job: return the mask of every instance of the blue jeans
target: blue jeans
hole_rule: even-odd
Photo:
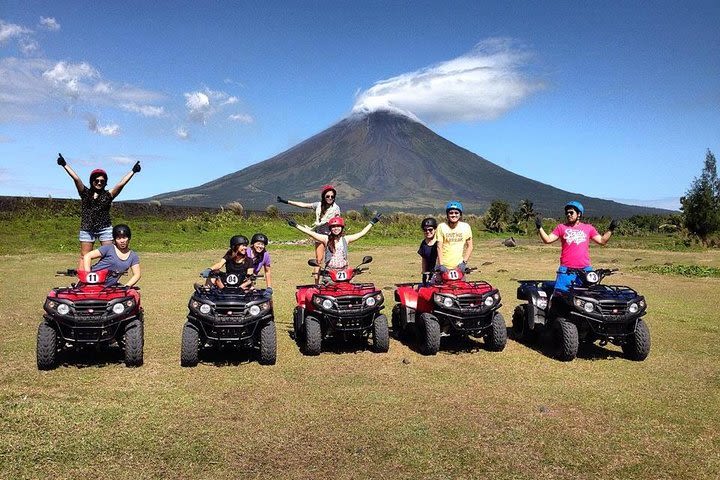
[[[560,291],[567,292],[571,286],[576,286],[581,285],[577,278],[577,274],[573,273],[568,273],[568,267],[560,266],[557,272],[556,282],[554,287],[556,291]],[[592,266],[587,266],[581,269],[584,271],[588,271],[592,270]]]

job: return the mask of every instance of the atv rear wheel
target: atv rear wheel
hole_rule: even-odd
[[[422,313],[420,316],[420,338],[421,342],[420,347],[421,353],[425,355],[435,355],[439,351],[440,345],[440,328],[439,323],[436,317],[429,313]]]
[[[372,341],[373,351],[377,353],[384,353],[389,351],[389,332],[387,319],[385,315],[379,315],[373,320],[372,335]]]
[[[651,345],[650,333],[646,323],[642,319],[638,319],[633,335],[629,338],[627,343],[622,346],[623,351],[630,360],[637,361],[642,361],[646,359],[649,354]]]
[[[553,323],[553,340],[555,343],[554,355],[561,361],[570,361],[576,358],[579,346],[578,331],[577,326],[561,317],[557,317]]]
[[[43,320],[38,327],[36,356],[37,358],[37,366],[39,370],[50,370],[56,368],[58,361],[58,337],[56,329],[45,320]]]
[[[186,322],[183,328],[181,344],[181,367],[193,367],[197,365],[199,361],[200,340],[198,331],[192,323]]]
[[[140,367],[143,363],[144,328],[143,322],[139,320],[134,320],[126,325],[123,337],[124,353],[126,367]]]
[[[260,332],[260,348],[259,363],[262,365],[273,365],[276,363],[277,349],[277,342],[275,321],[270,320],[262,328]]]
[[[313,356],[319,355],[321,351],[322,335],[321,328],[319,320],[312,316],[306,316],[304,323],[303,350],[304,355]]]
[[[490,331],[484,336],[485,345],[488,350],[498,352],[504,350],[507,342],[507,329],[504,318],[501,313],[496,311],[493,315]]]

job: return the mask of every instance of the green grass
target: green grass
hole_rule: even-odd
[[[720,277],[720,268],[695,265],[675,264],[666,265],[648,265],[635,267],[635,269],[666,275],[678,275],[688,277]]]
[[[68,281],[52,272],[74,264],[76,252],[4,255],[0,268],[0,361],[0,478],[164,478],[497,478],[501,479],[716,478],[720,475],[720,427],[720,333],[714,301],[720,288],[720,279],[668,276],[632,267],[668,263],[720,268],[719,252],[667,252],[620,248],[591,250],[596,265],[621,268],[610,280],[636,288],[648,299],[653,351],[645,362],[629,362],[615,346],[591,348],[572,363],[561,363],[511,340],[502,353],[484,351],[481,342],[447,344],[436,357],[422,357],[411,346],[392,340],[388,354],[374,354],[362,348],[331,348],[318,357],[303,357],[289,336],[295,284],[308,283],[311,248],[273,249],[275,308],[278,325],[278,365],[264,368],[237,354],[187,370],[179,366],[180,334],[196,273],[216,259],[222,249],[213,243],[209,249],[184,252],[141,252],[143,278],[140,283],[146,316],[145,366],[127,370],[114,354],[102,354],[97,361],[81,363],[83,356],[50,372],[38,372],[35,365],[35,335],[47,291]],[[560,249],[522,240],[520,248],[507,249],[496,238],[478,241],[473,262],[483,270],[473,276],[491,281],[504,294],[502,311],[508,324],[515,304],[515,279],[551,277]],[[352,261],[368,253],[376,257],[364,279],[383,287],[391,310],[393,283],[415,279],[418,269],[415,232],[406,245],[376,245],[374,241],[353,244]]]

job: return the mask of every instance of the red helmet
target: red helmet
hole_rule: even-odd
[[[93,184],[96,178],[101,176],[105,178],[107,182],[107,180],[108,176],[105,170],[101,169],[97,168],[99,169],[94,169],[90,174],[90,186],[92,187]]]
[[[345,223],[342,217],[338,216],[331,218],[328,222],[329,227],[338,226],[345,228]]]
[[[336,195],[337,193],[337,192],[334,186],[329,184],[327,185],[322,186],[321,191],[321,197],[323,197],[324,196],[326,192],[332,190]]]

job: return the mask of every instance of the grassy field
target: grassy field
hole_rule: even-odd
[[[393,338],[388,354],[375,354],[359,348],[331,348],[318,357],[303,357],[289,336],[295,284],[309,282],[309,248],[296,247],[273,250],[276,319],[278,323],[278,365],[265,368],[239,355],[215,359],[188,370],[179,366],[180,335],[192,283],[198,280],[197,272],[221,256],[222,250],[169,253],[141,253],[144,276],[140,283],[146,315],[145,366],[127,370],[114,352],[92,363],[79,363],[80,358],[51,372],[38,372],[35,363],[35,336],[47,290],[68,282],[53,271],[74,266],[76,252],[3,255],[0,269],[0,478],[133,478],[220,479],[231,478],[572,478],[595,479],[618,478],[718,478],[720,474],[720,328],[717,318],[720,278],[689,278],[633,268],[670,263],[720,268],[720,252],[677,252],[615,248],[592,248],[594,265],[622,268],[612,280],[638,289],[648,299],[653,351],[645,362],[627,361],[616,346],[587,350],[573,363],[561,363],[510,339],[503,353],[484,351],[481,342],[445,343],[437,357],[424,357]],[[560,249],[526,241],[514,249],[503,248],[496,239],[478,241],[472,263],[483,270],[473,278],[490,280],[504,295],[503,313],[508,324],[515,304],[515,279],[551,277]],[[414,246],[374,246],[360,241],[350,256],[357,261],[367,253],[376,258],[364,280],[386,287],[387,315],[392,307],[392,284],[417,278],[418,260]]]

